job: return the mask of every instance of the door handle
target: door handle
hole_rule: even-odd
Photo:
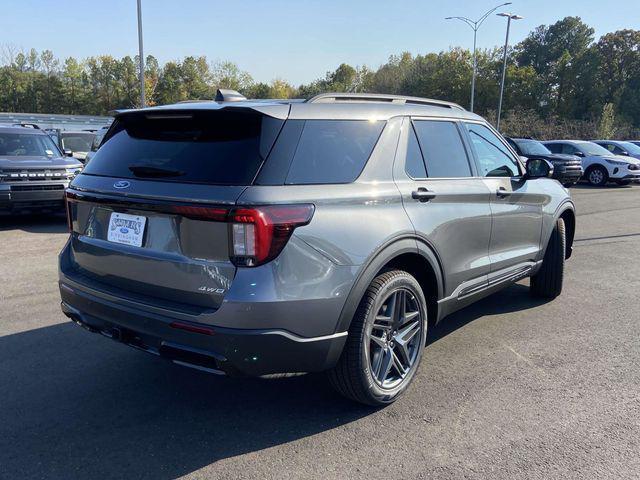
[[[423,187],[421,187],[411,193],[411,196],[413,199],[423,203],[431,200],[436,197],[436,193],[428,190]]]
[[[504,187],[501,187],[496,190],[496,195],[500,198],[505,198],[513,194],[513,192],[511,191],[506,190]]]

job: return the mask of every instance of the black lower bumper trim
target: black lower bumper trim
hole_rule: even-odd
[[[168,359],[174,363],[213,373],[234,376],[258,376],[287,373],[302,373],[326,370],[335,365],[340,355],[347,336],[332,336],[312,341],[297,341],[290,336],[272,334],[268,331],[245,330],[214,327],[215,334],[207,335],[171,328],[172,319],[139,312],[134,314],[85,297],[65,288],[61,288],[63,314],[89,331],[96,332],[140,350]]]

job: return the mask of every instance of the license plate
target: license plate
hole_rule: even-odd
[[[140,247],[142,246],[143,235],[147,217],[113,212],[110,217],[107,240],[111,242],[128,245]]]

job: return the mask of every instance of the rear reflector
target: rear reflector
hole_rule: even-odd
[[[170,322],[170,327],[196,333],[207,335],[214,335],[215,331],[211,328],[200,326],[198,326],[186,323],[178,322]]]

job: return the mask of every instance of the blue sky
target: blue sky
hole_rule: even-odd
[[[465,24],[445,21],[444,16],[461,15],[475,18],[501,1],[479,0],[235,0],[143,0],[145,40],[145,54],[154,54],[161,63],[188,55],[205,55],[211,60],[232,60],[258,80],[267,81],[280,77],[297,84],[315,79],[343,62],[377,68],[391,54],[407,51],[415,54],[442,50],[454,46],[472,47],[472,32]],[[58,57],[74,56],[81,58],[98,54],[110,54],[117,57],[137,54],[136,0],[0,0],[0,45],[10,44],[20,48],[52,49]],[[636,0],[515,0],[508,8],[526,18],[512,24],[512,41],[517,42],[536,26],[550,23],[569,15],[576,15],[595,28],[597,36],[623,28],[640,28],[640,3]],[[479,32],[478,47],[489,47],[504,43],[505,20],[492,15]]]

